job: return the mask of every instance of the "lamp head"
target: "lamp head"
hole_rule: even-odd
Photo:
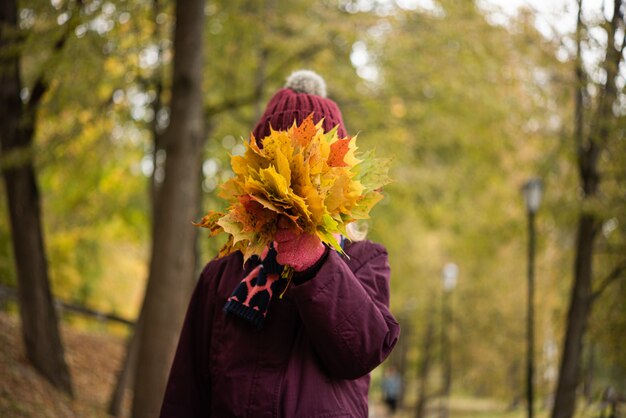
[[[444,291],[451,291],[456,286],[458,275],[459,269],[457,264],[453,263],[447,263],[444,267],[442,273],[443,285]]]
[[[537,177],[533,177],[524,184],[523,188],[523,192],[527,210],[528,212],[533,214],[537,212],[541,202],[543,189],[543,185],[541,179]]]

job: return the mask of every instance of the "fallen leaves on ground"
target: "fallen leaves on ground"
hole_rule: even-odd
[[[0,417],[7,418],[100,418],[109,417],[106,413],[108,400],[116,378],[116,374],[121,362],[125,344],[124,338],[99,331],[79,331],[65,324],[61,326],[63,340],[66,352],[66,360],[70,368],[75,395],[73,399],[57,390],[40,375],[34,369],[27,361],[24,352],[19,320],[16,315],[0,312]]]

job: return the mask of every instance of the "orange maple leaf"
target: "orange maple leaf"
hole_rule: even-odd
[[[328,165],[331,167],[347,167],[348,165],[344,160],[345,156],[349,150],[349,147],[351,138],[342,138],[344,139],[339,139],[330,145],[330,154],[328,160]]]
[[[316,133],[317,129],[313,120],[313,112],[307,116],[299,126],[295,125],[295,121],[293,128],[292,137],[295,143],[303,147],[310,142],[310,141]]]

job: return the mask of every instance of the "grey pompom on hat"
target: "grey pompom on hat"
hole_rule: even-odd
[[[316,73],[310,70],[300,70],[292,73],[287,79],[285,87],[299,93],[313,94],[322,97],[326,97],[327,93],[326,90],[326,84],[323,78]]]

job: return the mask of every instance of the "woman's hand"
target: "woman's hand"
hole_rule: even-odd
[[[325,248],[320,239],[314,235],[303,233],[299,234],[293,230],[291,221],[287,218],[281,217],[278,222],[278,228],[276,232],[274,245],[277,252],[277,259],[278,263],[293,267],[295,271],[300,272],[314,265],[324,254]]]

